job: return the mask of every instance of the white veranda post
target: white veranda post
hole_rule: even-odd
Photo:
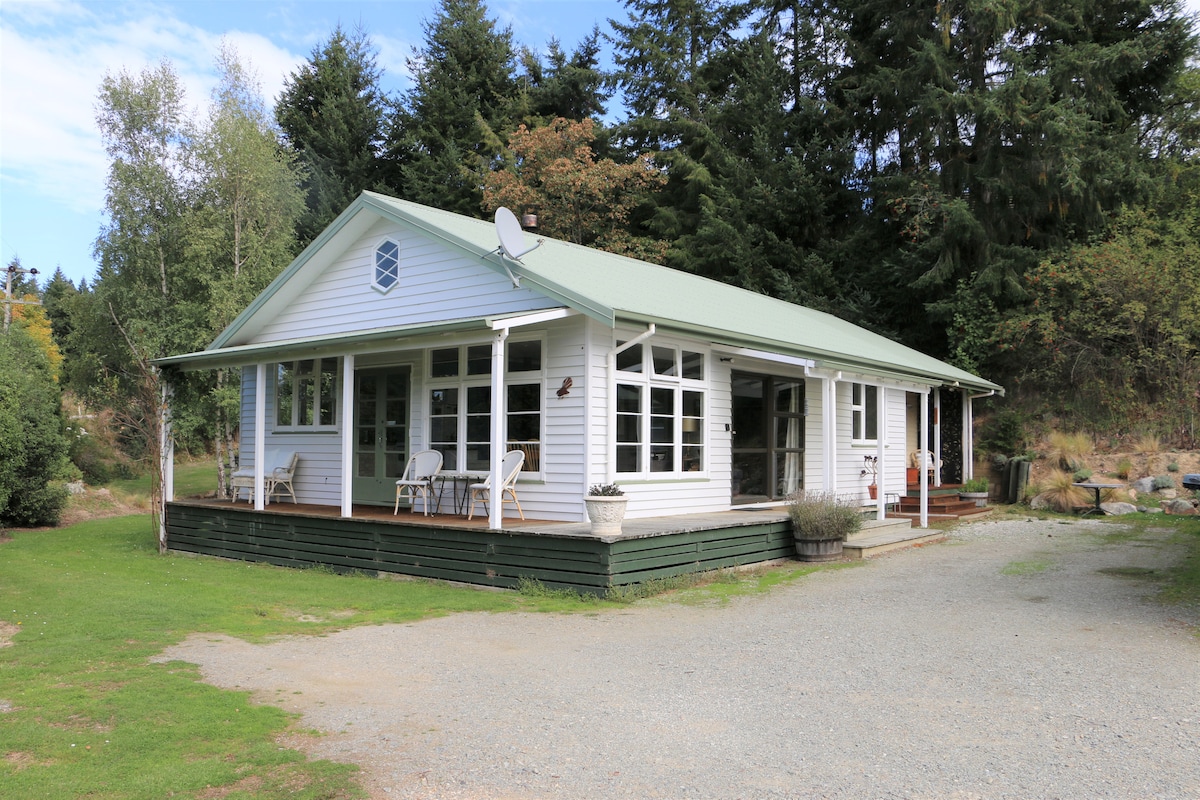
[[[171,385],[160,371],[159,446],[159,483],[161,495],[157,511],[158,539],[160,551],[165,551],[167,544],[166,515],[166,503],[174,500],[173,478],[174,474],[174,445],[171,424],[171,407],[170,403],[173,393]]]
[[[341,517],[352,517],[353,457],[354,429],[353,417],[354,380],[355,358],[353,354],[346,354],[343,359],[341,404],[340,413],[342,423],[341,437]]]
[[[928,511],[929,485],[927,469],[927,464],[923,463],[920,466],[920,528],[928,528]],[[920,395],[920,441],[924,450],[929,440],[929,389],[925,388]]]
[[[876,433],[877,439],[876,462],[876,481],[877,485],[876,498],[876,509],[877,519],[882,520],[886,515],[886,494],[884,490],[886,484],[885,473],[885,447],[887,439],[886,388],[880,384],[877,388],[876,397]]]
[[[824,392],[823,402],[822,435],[824,470],[823,490],[827,492],[837,492],[837,446],[836,423],[837,416],[836,405],[838,375],[822,379]]]
[[[253,491],[254,507],[256,511],[262,511],[265,507],[264,485],[266,388],[267,376],[267,364],[263,362],[256,364],[255,408],[254,449],[254,487]]]
[[[504,377],[505,343],[509,333],[506,327],[497,332],[492,344],[491,385],[491,433],[489,511],[488,523],[490,528],[498,530],[502,528],[502,509],[503,503],[501,489],[502,483],[501,468],[506,446],[504,411],[505,391]]]

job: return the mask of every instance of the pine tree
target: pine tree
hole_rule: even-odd
[[[868,226],[875,238],[891,238],[891,254],[853,271],[869,285],[905,285],[921,292],[935,319],[949,322],[959,281],[1006,305],[1021,300],[1021,277],[1046,252],[1103,231],[1115,209],[1142,197],[1150,174],[1143,140],[1195,46],[1176,1],[1068,0],[1051,6],[1026,2],[1001,4],[970,0],[928,5],[856,0],[837,9],[845,37],[846,61],[836,82],[841,110],[854,124]],[[897,320],[911,318],[909,300],[900,300],[887,313]],[[942,353],[946,344],[930,340],[921,345]]]
[[[69,305],[71,299],[78,294],[78,289],[71,280],[67,278],[59,266],[46,285],[43,295],[43,301],[47,315],[50,321],[55,341],[61,349],[69,337],[72,327]]]
[[[557,39],[550,40],[545,65],[537,54],[528,48],[523,48],[520,57],[522,72],[520,81],[527,98],[528,109],[526,123],[531,127],[547,124],[558,118],[574,121],[603,118],[610,94],[605,88],[606,76],[599,66],[600,34],[596,26],[569,57]]]
[[[298,155],[307,175],[304,186],[307,196],[307,212],[299,223],[298,235],[302,244],[307,244],[364,189],[380,188],[384,120],[386,98],[379,84],[382,72],[376,65],[375,51],[369,37],[361,30],[349,35],[338,26],[325,44],[314,49],[308,61],[286,79],[274,111],[284,139]]]
[[[494,166],[503,146],[503,135],[516,128],[521,109],[515,71],[516,58],[510,28],[499,28],[481,0],[442,0],[434,19],[425,23],[425,45],[408,61],[416,83],[391,119],[387,151],[404,196],[417,202],[476,217],[481,213],[483,176]]]

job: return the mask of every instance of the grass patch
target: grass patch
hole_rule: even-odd
[[[1136,544],[1143,541],[1148,546],[1157,546],[1162,543],[1180,548],[1181,555],[1174,565],[1164,570],[1153,570],[1153,575],[1147,575],[1140,568],[1117,569],[1106,573],[1131,578],[1150,578],[1163,581],[1157,597],[1160,602],[1185,605],[1200,608],[1200,516],[1173,516],[1162,514],[1137,514],[1108,519],[1102,531],[1090,531],[1103,544]]]
[[[1182,557],[1167,573],[1167,582],[1159,593],[1159,600],[1172,604],[1181,604],[1200,608],[1200,518],[1192,517],[1175,517],[1175,532],[1171,540],[1179,543],[1184,551]],[[1161,526],[1163,521],[1159,520],[1157,524]]]
[[[201,496],[214,491],[217,486],[217,467],[214,459],[202,459],[176,462],[174,472],[174,490],[177,497]],[[139,477],[112,481],[106,487],[116,496],[148,501],[151,488],[151,474],[147,472]]]
[[[1162,577],[1162,572],[1151,568],[1137,567],[1112,567],[1110,568],[1102,568],[1096,571],[1102,574],[1120,577],[1139,579],[1157,579]]]
[[[653,598],[660,601],[688,605],[724,604],[735,598],[763,594],[778,586],[787,584],[817,572],[863,566],[866,561],[841,561],[825,563],[805,564],[790,562],[774,565],[757,566],[744,569],[724,569],[657,580],[619,589],[609,597],[623,603],[646,598]]]
[[[597,602],[479,590],[422,580],[388,581],[200,557],[157,554],[153,532],[146,516],[105,518],[54,530],[16,531],[0,545],[0,710],[0,785],[6,798],[76,797],[123,798],[200,797],[222,786],[232,796],[263,798],[349,798],[362,796],[353,779],[354,766],[306,760],[299,751],[280,749],[274,740],[293,720],[279,708],[249,704],[247,694],[204,685],[191,664],[149,664],[149,658],[194,632],[220,632],[256,642],[284,634],[323,633],[358,624],[401,622],[460,611],[593,610]]]
[[[1055,565],[1050,560],[1038,559],[1040,560],[1020,561],[1013,561],[1001,568],[1000,573],[1004,575],[1017,576],[1027,576],[1040,574],[1054,569]]]

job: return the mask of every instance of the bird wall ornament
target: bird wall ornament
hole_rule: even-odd
[[[556,393],[557,397],[561,399],[569,394],[569,391],[573,384],[572,377],[566,377],[563,381],[561,386]]]

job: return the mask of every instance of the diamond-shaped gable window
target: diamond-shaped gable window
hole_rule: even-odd
[[[399,279],[399,245],[395,242],[388,239],[379,244],[375,251],[375,259],[373,279],[373,287],[382,292],[386,293],[396,286]]]

